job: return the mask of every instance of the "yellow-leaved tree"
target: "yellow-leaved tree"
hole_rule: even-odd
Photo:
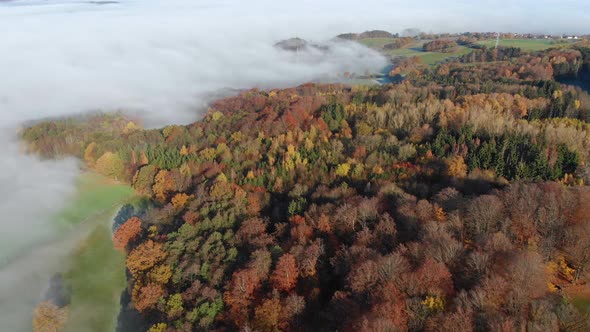
[[[467,174],[467,166],[462,156],[454,156],[447,161],[448,171],[448,175],[452,177],[459,177],[457,178],[465,177]]]
[[[96,144],[95,142],[91,142],[86,148],[84,154],[84,160],[88,165],[93,166],[95,162]]]
[[[336,175],[344,177],[348,175],[351,168],[351,165],[347,163],[342,163],[344,164],[339,164],[336,169]]]
[[[111,177],[117,180],[122,180],[124,177],[124,168],[123,163],[121,159],[118,154],[107,151],[96,161],[96,171],[106,176]]]
[[[33,319],[32,323],[34,332],[57,332],[62,330],[64,326],[67,319],[67,307],[61,308],[50,302],[44,301],[39,304],[36,308],[34,312]]]

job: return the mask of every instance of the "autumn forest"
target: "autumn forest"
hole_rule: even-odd
[[[145,200],[144,204],[123,206],[113,226],[113,245],[126,255],[126,302],[120,315],[135,323],[135,329],[153,332],[184,331],[583,331],[590,329],[585,303],[590,300],[590,189],[590,98],[581,86],[567,83],[590,75],[590,45],[581,43],[529,52],[515,47],[475,48],[469,53],[428,66],[415,57],[399,61],[389,75],[400,79],[397,84],[361,85],[310,83],[287,89],[251,90],[213,102],[202,119],[186,126],[173,125],[158,129],[144,129],[137,120],[121,114],[96,114],[39,122],[24,128],[20,134],[29,151],[45,158],[78,157],[85,166],[114,180],[131,185]],[[438,39],[424,45],[424,50],[444,52],[458,42]],[[60,315],[61,305],[48,304],[47,315]]]

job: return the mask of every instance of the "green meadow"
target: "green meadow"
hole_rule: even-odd
[[[134,196],[133,189],[126,185],[117,183],[95,173],[83,173],[79,178],[77,182],[77,191],[75,196],[72,200],[55,218],[59,226],[70,226],[87,221],[101,215],[114,209],[119,205]]]
[[[379,51],[383,54],[394,57],[411,57],[416,56],[422,59],[423,63],[431,65],[447,58],[460,56],[469,53],[471,49],[463,46],[459,46],[452,52],[447,53],[437,52],[423,52],[422,47],[426,41],[416,41],[399,49],[385,50],[383,47],[387,44],[391,43],[393,39],[385,38],[366,38],[358,41],[362,44]]]
[[[90,229],[88,236],[82,240],[71,254],[67,263],[68,268],[63,272],[64,280],[71,288],[71,300],[68,319],[65,330],[73,332],[88,331],[114,331],[120,304],[120,297],[122,290],[126,287],[125,266],[125,259],[124,254],[114,249],[112,242],[111,222],[119,207],[133,200],[135,196],[133,191],[129,186],[116,183],[93,173],[85,173],[79,178],[76,196],[66,208],[58,215],[57,220],[59,227],[73,227],[82,224]]]
[[[366,38],[358,41],[362,44],[378,51],[385,55],[393,57],[411,57],[416,56],[422,59],[423,63],[431,65],[444,60],[448,58],[461,56],[470,53],[474,49],[464,46],[457,46],[453,52],[446,53],[438,52],[424,52],[422,46],[427,41],[416,41],[402,48],[391,50],[385,50],[384,46],[392,42],[391,38]],[[559,47],[570,42],[564,40],[563,42],[556,41],[549,39],[501,39],[499,45],[506,47],[516,47],[520,48],[524,51],[537,51],[555,47]],[[489,47],[494,47],[496,43],[495,38],[490,40],[478,41],[477,44]]]
[[[559,46],[568,43],[565,41],[560,43],[550,39],[501,39],[498,46],[511,47],[516,47],[520,48],[524,51],[537,51]],[[486,40],[477,42],[477,44],[482,45],[489,47],[495,47],[496,40]]]

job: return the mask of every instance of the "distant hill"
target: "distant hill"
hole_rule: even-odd
[[[307,50],[312,48],[323,51],[327,51],[329,49],[328,46],[324,45],[310,43],[303,39],[296,37],[287,39],[277,42],[274,46],[281,49],[288,51],[294,51],[292,52],[298,51]]]
[[[308,43],[306,40],[299,38],[295,37],[297,38],[291,38],[277,42],[274,46],[280,48],[284,50],[294,51],[306,48],[308,47]]]
[[[362,33],[359,34],[355,33],[347,33],[338,35],[337,38],[348,40],[357,40],[369,38],[396,38],[396,35],[393,34],[389,32],[381,30],[373,30],[369,31],[366,31]]]
[[[370,30],[372,31],[367,31],[360,34],[360,38],[393,38],[396,37],[392,34],[386,31],[380,30]]]

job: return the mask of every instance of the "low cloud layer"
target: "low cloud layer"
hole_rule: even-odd
[[[17,143],[11,138],[2,133],[0,137],[0,194],[1,233],[0,246],[0,269],[9,262],[11,257],[23,254],[34,241],[45,241],[53,236],[56,228],[47,226],[48,220],[66,203],[65,199],[74,194],[74,181],[77,174],[77,162],[73,160],[48,161],[42,162],[34,156],[22,154]]]
[[[53,273],[58,272],[69,249],[73,248],[72,241],[64,241],[64,236],[58,233],[58,228],[51,224],[52,218],[74,193],[74,183],[77,172],[77,162],[73,160],[49,161],[42,162],[34,156],[22,154],[14,137],[10,135],[13,129],[0,127],[0,191],[0,274],[0,320],[3,325],[2,329],[8,331],[30,331],[32,311]],[[80,239],[79,235],[69,239]]]
[[[352,43],[331,43],[331,51],[322,57],[302,52],[297,58],[272,46],[276,41],[297,35],[299,30],[287,20],[271,19],[273,26],[260,14],[250,17],[255,12],[244,5],[235,7],[223,2],[212,2],[166,1],[166,5],[151,1],[100,5],[80,3],[30,5],[11,6],[0,12],[0,30],[9,32],[0,41],[2,50],[14,50],[0,54],[0,72],[8,73],[7,78],[0,81],[0,104],[5,110],[0,116],[13,123],[25,119],[76,113],[87,110],[121,108],[138,110],[167,122],[190,121],[196,118],[195,108],[201,105],[207,94],[225,88],[274,87],[296,84],[347,71],[355,72],[376,71],[386,64],[384,59],[371,50]],[[306,26],[302,20],[298,26]]]

